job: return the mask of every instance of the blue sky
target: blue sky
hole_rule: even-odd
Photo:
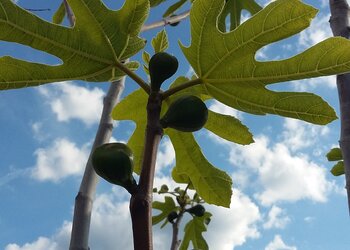
[[[329,172],[331,165],[324,156],[329,149],[337,144],[339,137],[339,120],[325,126],[316,126],[299,121],[270,115],[262,117],[242,113],[216,102],[209,102],[208,107],[213,110],[236,116],[246,124],[254,134],[255,143],[248,146],[239,146],[220,139],[206,130],[199,131],[195,135],[208,159],[215,165],[227,171],[234,178],[233,195],[230,209],[213,206],[205,206],[214,215],[205,235],[211,250],[246,250],[250,249],[275,250],[349,250],[350,240],[348,236],[348,212],[343,177],[335,178]],[[11,250],[68,250],[69,237],[74,201],[89,151],[95,134],[104,96],[109,83],[66,82],[49,84],[34,88],[0,91],[0,126],[1,134],[0,153],[1,157],[0,168],[0,249]],[[132,240],[128,207],[129,196],[120,188],[101,181],[98,186],[92,220],[90,242],[91,250],[131,249]],[[332,35],[328,24],[329,16],[328,1],[304,1],[321,10],[310,28],[293,37],[261,49],[256,56],[260,60],[275,60],[289,57]],[[277,85],[273,88],[317,93],[332,105],[339,114],[335,77],[325,77]],[[187,45],[189,40],[189,23],[187,19],[175,28],[167,27],[170,43],[169,52],[175,54],[180,60],[179,75],[189,75],[191,71],[177,45],[179,39]],[[42,63],[57,64],[57,60],[50,55],[16,44],[0,42],[0,56],[6,55]],[[155,185],[159,186],[165,183],[175,188],[168,175],[169,171],[174,164],[174,151],[168,139],[164,137],[160,148]],[[18,4],[27,8],[51,8],[51,11],[35,13],[48,20],[59,5],[59,0],[48,1],[40,0],[33,1],[19,0]],[[158,226],[154,228],[155,250],[169,249],[171,232],[169,226],[162,230]],[[127,141],[134,128],[131,122],[118,122],[113,133],[113,140]],[[134,82],[127,78],[123,97],[138,87]],[[149,41],[161,29],[146,32],[141,35]],[[161,8],[157,8],[152,14],[150,21],[159,20]],[[112,8],[117,8],[123,1],[105,1]],[[152,52],[148,42],[146,50]],[[263,5],[270,1],[260,0]],[[139,71],[143,78],[144,73]]]

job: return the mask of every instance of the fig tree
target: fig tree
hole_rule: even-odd
[[[175,129],[184,132],[193,132],[198,130],[202,128],[205,124],[208,118],[208,110],[204,102],[198,97],[190,95],[186,95],[180,97],[172,103],[171,103],[169,108],[164,116],[159,120],[163,128],[167,128],[167,127]]]
[[[189,213],[198,217],[202,217],[203,216],[205,212],[205,208],[200,204],[198,204],[188,209],[186,209],[186,212],[190,212]]]
[[[176,57],[169,54],[165,52],[158,52],[152,56],[149,62],[149,70],[151,81],[151,89],[154,91],[159,91],[162,83],[176,73],[178,66],[178,61]]]
[[[113,184],[119,185],[124,187],[128,190],[136,184],[136,183],[132,175],[133,169],[133,155],[131,149],[126,145],[122,143],[108,143],[100,146],[95,149],[92,155],[92,164],[94,169],[98,175],[107,181]]]

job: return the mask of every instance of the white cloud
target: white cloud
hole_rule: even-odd
[[[335,90],[337,86],[336,85],[336,76],[334,75],[330,75],[332,76],[326,76],[308,79],[294,81],[292,86],[295,91],[310,91],[314,90],[319,87],[324,87],[329,88],[333,90]]]
[[[321,15],[316,16],[311,23],[310,27],[309,27],[301,32],[298,39],[299,44],[301,48],[308,48],[326,39],[333,36],[331,30],[329,23],[329,14],[325,15]]]
[[[57,182],[62,179],[74,175],[80,175],[85,167],[88,157],[88,151],[86,146],[79,148],[72,142],[64,138],[60,138],[55,140],[52,144],[46,148],[40,148],[34,152],[36,159],[36,163],[32,170],[32,177],[38,180],[43,181],[50,181]]]
[[[293,151],[299,150],[314,145],[319,137],[329,134],[330,130],[327,126],[320,126],[311,124],[295,119],[285,118],[283,126],[284,130],[282,134],[282,141],[287,147]]]
[[[160,170],[164,169],[164,168],[173,166],[175,161],[175,152],[172,144],[169,138],[167,137],[162,139],[157,155],[156,169],[157,173],[160,173]]]
[[[259,238],[260,234],[257,228],[257,224],[261,219],[261,215],[257,206],[245,195],[236,189],[234,189],[233,192],[231,205],[229,209],[211,205],[206,205],[207,210],[213,214],[212,219],[208,227],[208,233],[204,234],[210,249],[215,250],[230,250],[245,243],[249,239]]]
[[[50,86],[41,86],[38,88],[40,93],[47,98],[48,102],[50,103],[51,109],[56,115],[58,121],[63,122],[67,122],[73,119],[77,119],[82,121],[87,125],[91,125],[99,122],[100,117],[102,110],[104,93],[101,89],[97,88],[90,89],[80,86],[75,85],[71,82],[66,82],[62,83],[51,84]]]
[[[319,202],[323,202],[327,200],[327,195],[332,188],[332,184],[326,180],[326,170],[308,159],[305,155],[295,155],[289,150],[287,146],[282,143],[271,144],[268,138],[264,136],[255,137],[255,143],[244,147],[238,146],[234,144],[230,145],[230,161],[241,170],[245,169],[249,175],[256,177],[260,186],[258,191],[255,195],[258,200],[264,205],[271,205],[276,202],[283,201],[294,202],[303,199],[308,199]]]
[[[268,214],[267,221],[263,224],[263,228],[267,229],[276,228],[281,228],[279,229],[285,228],[285,227],[290,221],[290,219],[286,214],[284,210],[274,205],[270,210]]]
[[[265,250],[297,250],[297,247],[293,246],[289,246],[284,243],[280,235],[275,235],[274,239],[265,247]]]
[[[61,228],[50,238],[44,237],[40,237],[36,240],[30,243],[26,243],[22,246],[12,243],[13,244],[8,244],[5,248],[5,250],[59,250],[68,249],[69,238],[70,234],[71,227],[71,223],[67,222],[64,222]]]
[[[310,223],[314,221],[315,219],[315,217],[309,216],[308,216],[304,218],[304,221],[308,223]]]

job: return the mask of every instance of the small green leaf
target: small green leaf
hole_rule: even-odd
[[[148,68],[149,62],[151,57],[149,53],[145,51],[143,51],[142,56],[142,58],[144,62],[143,68],[146,74],[149,75],[149,66]]]
[[[161,212],[161,213],[157,215],[152,217],[152,224],[155,225],[164,220],[165,218],[167,221],[167,217],[170,212],[175,211],[177,210],[176,205],[172,197],[166,196],[165,195],[165,200],[164,202],[154,201],[152,204],[152,208],[155,209],[160,210]]]
[[[334,165],[330,172],[335,176],[339,176],[345,174],[344,163],[343,161],[339,161],[338,163]]]
[[[180,250],[185,250],[190,249],[189,245],[191,241],[194,249],[207,250],[209,249],[208,245],[203,236],[202,233],[207,231],[207,224],[206,222],[211,219],[210,218],[212,215],[208,212],[207,212],[201,217],[193,217],[193,219],[186,224],[184,231],[185,233],[179,249]]]
[[[163,52],[169,47],[169,44],[167,34],[165,30],[166,29],[164,29],[157,33],[157,34],[152,40],[152,42],[151,42],[154,49],[154,53]]]
[[[339,148],[332,148],[327,154],[326,156],[329,162],[330,161],[338,161],[343,159],[341,149]]]
[[[163,15],[163,17],[167,17],[174,13],[174,12],[180,8],[185,4],[187,0],[179,0],[179,1],[169,7]]]
[[[64,18],[66,14],[65,5],[64,7],[64,2],[62,2],[57,10],[54,14],[52,18],[53,23],[57,24],[61,24],[62,23]]]
[[[253,137],[248,128],[239,121],[239,120],[232,116],[220,114],[209,110],[209,117],[207,122],[204,127],[220,137],[229,141],[244,145],[250,144],[250,143],[254,142]]]

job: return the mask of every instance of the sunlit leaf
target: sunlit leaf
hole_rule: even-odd
[[[209,249],[208,245],[203,236],[202,233],[207,231],[207,226],[206,222],[212,215],[208,212],[207,212],[201,217],[193,217],[193,219],[187,223],[184,230],[185,232],[184,236],[179,249],[181,250],[185,250],[190,249],[189,245],[191,241],[194,249],[207,250]]]
[[[162,52],[166,50],[169,46],[168,38],[165,29],[163,29],[153,38],[151,44],[152,42],[152,46],[154,49],[154,53]]]
[[[242,10],[246,10],[250,12],[251,15],[253,15],[262,9],[259,4],[258,4],[253,0],[226,0],[226,2],[221,14],[220,14],[218,22],[218,26],[221,31],[226,32],[226,18],[229,17],[229,29],[227,30],[231,31],[237,27],[241,22],[241,14]]]
[[[165,218],[167,221],[167,217],[170,212],[175,211],[176,211],[176,205],[172,197],[166,196],[165,195],[165,200],[164,202],[154,201],[152,204],[152,208],[155,209],[160,210],[161,212],[161,213],[157,215],[152,217],[152,224],[155,225],[164,220]]]
[[[350,42],[342,38],[330,38],[316,45],[300,54],[285,60],[262,62],[255,60],[255,54],[262,47],[293,35],[308,27],[317,10],[310,6],[305,4],[298,0],[280,0],[274,1],[269,5],[232,31],[228,33],[224,33],[218,30],[217,20],[225,0],[200,0],[194,2],[190,15],[191,25],[191,45],[187,47],[182,46],[182,50],[196,73],[203,81],[208,94],[219,101],[238,110],[261,115],[268,113],[295,118],[317,124],[326,124],[337,118],[334,110],[323,100],[314,94],[293,92],[280,92],[272,91],[266,88],[268,84],[287,81],[342,73],[350,70]]]
[[[45,21],[19,7],[10,0],[0,0],[0,40],[18,43],[46,52],[62,60],[62,64],[53,66],[25,61],[7,56],[0,58],[0,90],[33,86],[50,82],[55,82],[67,80],[106,81],[121,77],[124,73],[114,67],[117,61],[123,61],[136,53],[145,46],[145,41],[137,36],[148,14],[149,0],[126,0],[122,8],[117,11],[110,10],[99,0],[84,0],[68,1],[76,17],[76,22],[73,28],[65,27]],[[138,63],[132,62],[127,64],[132,70],[136,69]]]

